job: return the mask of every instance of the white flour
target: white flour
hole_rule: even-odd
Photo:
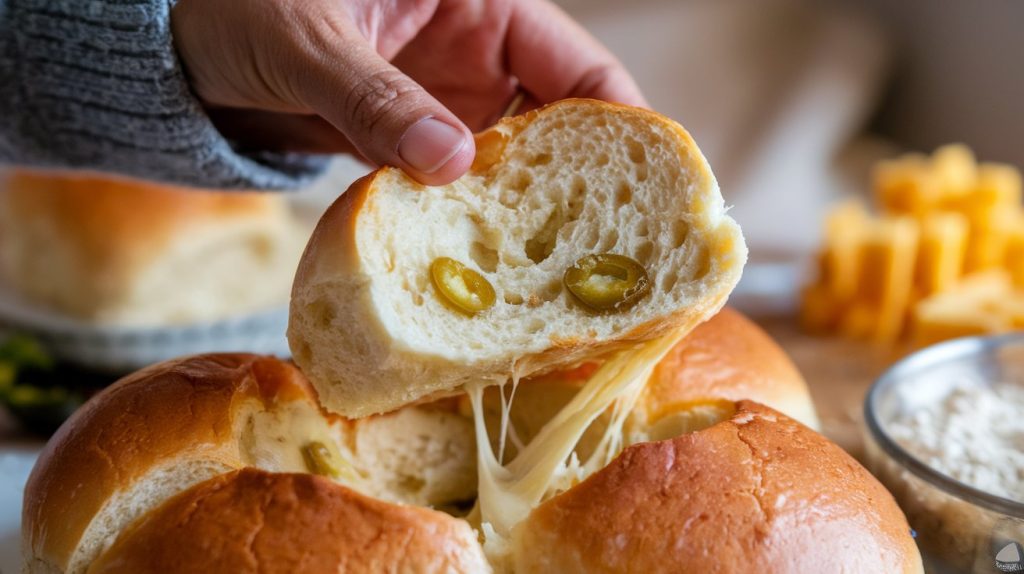
[[[1007,384],[996,384],[989,387],[964,383],[958,386],[941,401],[931,403],[913,412],[907,420],[892,424],[890,430],[894,439],[912,454],[931,467],[977,489],[1006,498],[1024,502],[1024,387]]]

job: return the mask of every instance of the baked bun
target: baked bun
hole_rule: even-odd
[[[835,444],[779,412],[748,400],[727,404],[732,412],[720,422],[669,439],[632,445],[607,466],[569,490],[539,505],[516,530],[514,563],[518,572],[599,573],[628,572],[694,574],[713,572],[809,572],[918,573],[924,570],[907,522],[890,494],[859,464]]]
[[[294,220],[284,198],[275,194],[206,192],[87,174],[14,171],[0,179],[0,229],[4,229],[0,247],[0,274],[24,299],[71,317],[93,323],[152,325],[208,321],[286,304],[292,276],[309,230]]]
[[[444,544],[458,544],[459,536],[473,541],[472,551],[480,550],[467,525],[443,513],[420,508],[411,514],[391,513],[355,494],[352,489],[381,500],[442,508],[472,500],[477,487],[472,426],[451,401],[404,409],[398,413],[351,422],[322,412],[306,379],[291,365],[274,358],[249,355],[205,355],[162,363],[128,376],[91,399],[70,418],[50,440],[36,464],[25,489],[22,523],[23,554],[28,572],[84,573],[125,528],[176,495],[215,477],[245,498],[264,479],[283,497],[288,488],[314,490],[348,513],[361,508],[378,520],[430,518],[439,530],[454,534]],[[304,479],[240,476],[228,480],[223,476],[246,467],[274,473],[310,473],[303,449],[316,442],[325,446],[338,474],[333,488]],[[214,545],[232,546],[229,533],[195,539],[197,553],[204,554]],[[282,518],[281,528],[327,528],[303,522],[310,511],[301,504],[292,519]],[[309,540],[310,548],[332,543],[318,538]],[[443,546],[436,559],[441,560],[450,546]],[[379,554],[369,553],[367,560],[380,561]],[[353,569],[365,567],[352,561]]]
[[[25,572],[70,573],[115,571],[177,573],[202,571],[259,572],[487,572],[491,568],[465,514],[478,494],[473,426],[457,399],[405,407],[396,412],[353,421],[324,413],[301,372],[278,359],[248,355],[205,355],[160,364],[131,375],[94,397],[61,428],[44,450],[27,483],[23,514]],[[753,402],[717,399],[730,390],[723,382],[712,401],[675,403],[653,419],[636,419],[625,452],[584,481],[542,503],[513,531],[509,560],[494,565],[514,572],[601,571],[595,560],[607,560],[605,571],[736,572],[758,565],[768,571],[834,571],[881,572],[920,572],[920,562],[906,523],[891,497],[868,473],[835,445],[785,415]],[[320,442],[336,473],[314,478],[303,447]],[[647,409],[677,392],[664,385],[638,405]],[[629,516],[629,503],[644,511]]]
[[[393,504],[367,497],[317,475],[272,473],[248,468],[215,477],[179,494],[126,529],[109,550],[90,566],[88,573],[203,572],[247,573],[436,572],[476,574],[490,571],[473,531],[466,522],[426,508]]]
[[[296,362],[316,387],[326,408],[350,417],[386,412],[422,398],[451,394],[478,380],[503,382],[513,373],[523,377],[572,365],[580,361],[693,327],[719,310],[739,278],[747,253],[738,225],[727,216],[714,176],[689,134],[675,122],[647,110],[587,100],[566,100],[503,122],[477,136],[477,158],[470,172],[449,186],[424,187],[394,168],[383,168],[355,183],[323,216],[301,260],[293,289],[288,339]],[[646,270],[650,291],[626,311],[597,314],[580,303],[563,285],[563,274],[584,256],[606,253],[629,256]],[[471,318],[451,309],[430,277],[433,262],[450,257],[483,276],[494,289],[495,304]]]

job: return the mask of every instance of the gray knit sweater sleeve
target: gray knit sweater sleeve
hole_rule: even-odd
[[[293,154],[240,154],[215,129],[190,91],[172,46],[169,20],[171,0],[0,0],[0,164],[17,164],[47,167],[88,168],[195,186],[225,188],[293,188],[319,172],[326,158]]]

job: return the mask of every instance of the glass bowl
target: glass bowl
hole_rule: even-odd
[[[974,488],[934,469],[908,452],[894,439],[890,430],[895,422],[906,419],[917,409],[931,402],[943,400],[952,389],[963,381],[984,385],[998,383],[1024,386],[1024,336],[1023,332],[995,336],[964,338],[938,344],[915,353],[896,363],[876,381],[868,393],[865,401],[866,455],[869,468],[889,488],[907,516],[925,560],[926,571],[932,573],[972,572],[976,573],[1024,572],[1024,504]]]

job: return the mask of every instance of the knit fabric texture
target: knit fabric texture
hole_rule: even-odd
[[[327,157],[276,153],[241,153],[216,130],[191,92],[170,38],[170,0],[0,0],[0,164],[17,164],[37,167],[99,170],[196,187],[236,189],[278,189],[298,187],[324,169]]]

